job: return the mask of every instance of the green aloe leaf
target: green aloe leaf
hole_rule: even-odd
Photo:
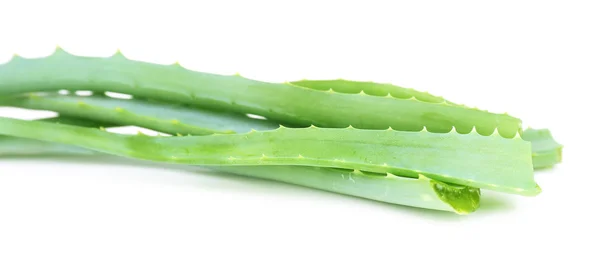
[[[417,179],[397,176],[390,174],[384,175],[368,174],[358,171],[318,167],[298,166],[212,166],[208,169],[235,174],[271,180],[342,194],[388,203],[421,208],[454,212],[460,214],[469,214],[479,209],[480,193],[479,189],[448,184],[422,176]],[[88,156],[101,155],[101,153],[74,146],[37,140],[5,136],[0,136],[0,157],[29,156],[41,156],[45,155],[58,156]]]
[[[390,95],[397,98],[404,99],[414,98],[420,101],[432,103],[441,103],[454,104],[443,98],[426,92],[419,91],[414,89],[402,87],[388,83],[381,83],[362,81],[357,81],[341,79],[331,80],[306,80],[294,81],[290,82],[290,84],[323,91],[330,91],[352,94],[359,94],[362,92],[369,95],[378,96],[386,96]]]
[[[480,189],[450,184],[430,179],[422,175],[416,179],[387,174],[383,175],[352,170],[304,166],[281,166],[213,166],[205,167],[213,170],[235,174],[271,180],[342,194],[393,204],[428,209],[448,211],[460,214],[468,214],[478,210],[480,201]],[[0,136],[0,157],[30,156],[92,156],[103,155],[103,153],[75,146],[32,139],[7,136]],[[42,120],[43,121],[91,127],[110,126],[106,124],[64,117],[59,117]]]
[[[129,60],[119,53],[109,58],[75,56],[59,49],[53,55],[44,58],[28,59],[16,57],[8,63],[0,66],[0,95],[7,95],[41,91],[56,91],[61,89],[76,90],[107,91],[130,94],[138,97],[192,105],[205,109],[229,111],[243,114],[248,113],[260,115],[283,124],[307,126],[312,125],[330,128],[342,128],[350,125],[363,129],[386,129],[390,127],[396,130],[418,131],[425,127],[432,132],[448,132],[454,128],[459,133],[469,133],[474,127],[481,135],[490,135],[497,130],[502,137],[513,138],[521,128],[521,120],[504,114],[497,114],[428,99],[416,94],[410,97],[396,94],[389,94],[385,96],[371,95],[363,91],[356,93],[317,90],[287,83],[269,83],[245,78],[237,75],[229,76],[190,71],[177,64],[168,66]]]
[[[95,129],[40,122],[0,118],[0,133],[8,135],[73,145],[121,156],[170,163],[201,165],[296,165],[347,168],[379,173],[392,173],[400,176],[417,178],[421,175],[443,182],[524,195],[537,195],[541,190],[533,179],[533,174],[530,143],[518,138],[506,139],[497,134],[489,136],[482,136],[476,133],[460,134],[453,132],[441,134],[426,132],[409,132],[389,130],[362,130],[351,128],[342,129],[319,128],[315,127],[294,129],[281,127],[271,131],[253,131],[243,134],[215,134],[206,136],[164,137],[131,136],[115,134]]]
[[[533,165],[535,169],[539,169],[551,167],[561,162],[562,160],[562,153],[563,145],[559,144],[553,137],[549,129],[539,129],[527,128],[523,133],[522,138],[527,141],[530,141],[532,146],[532,151]]]

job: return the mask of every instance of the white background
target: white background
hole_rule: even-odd
[[[145,167],[120,160],[99,162],[73,159],[0,159],[0,268],[351,268],[455,268],[542,268],[553,265],[562,268],[600,268],[596,259],[599,237],[598,202],[598,103],[600,64],[600,10],[593,1],[443,1],[380,2],[278,1],[194,1],[195,6],[174,1],[140,2],[114,1],[0,1],[0,62],[7,61],[14,52],[29,58],[47,55],[58,45],[75,54],[108,57],[118,48],[129,58],[167,64],[177,61],[195,70],[225,74],[239,73],[248,77],[275,82],[305,78],[341,78],[387,82],[430,92],[460,103],[520,117],[526,125],[551,129],[556,139],[564,145],[564,162],[552,170],[536,173],[536,180],[544,190],[540,196],[529,198],[483,192],[482,209],[468,216],[387,205],[273,182],[156,167]],[[34,114],[1,109],[2,116],[30,117]]]

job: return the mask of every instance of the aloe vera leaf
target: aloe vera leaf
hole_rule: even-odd
[[[436,96],[424,91],[420,91],[410,88],[402,87],[389,83],[381,83],[370,81],[358,81],[342,79],[330,80],[312,80],[304,79],[302,80],[289,82],[291,84],[323,91],[331,91],[354,94],[362,92],[370,95],[381,96],[385,96],[390,95],[402,99],[413,98],[424,102],[437,103],[461,107],[467,109],[478,109],[455,103],[450,101],[440,96]],[[517,131],[521,134],[521,128]],[[504,115],[509,116],[506,112]],[[487,112],[487,110],[481,110]]]
[[[304,166],[210,166],[209,169],[235,174],[273,180],[306,187],[394,204],[429,209],[449,211],[461,214],[470,214],[479,208],[480,189],[448,184],[419,175],[418,179],[402,177],[390,174],[383,175],[367,174],[357,170],[351,170]],[[0,156],[33,156],[50,155],[54,156],[87,155],[102,155],[103,153],[75,146],[32,139],[7,136],[0,136]],[[60,117],[39,120],[88,127],[97,127],[108,126],[108,124],[65,117]]]
[[[0,99],[0,105],[4,105],[31,109],[52,110],[64,116],[84,118],[96,121],[109,122],[119,125],[134,125],[151,129],[168,134],[201,135],[216,133],[228,133],[247,132],[252,129],[261,130],[276,129],[279,124],[263,120],[251,119],[244,115],[231,113],[197,109],[146,100],[130,100],[116,99],[100,96],[85,96],[45,95],[39,96],[32,92],[32,94],[10,98]]]
[[[563,145],[559,144],[553,137],[549,129],[538,129],[528,128],[523,131],[522,138],[524,140],[532,142],[532,152],[544,152],[563,148]]]
[[[410,132],[387,130],[362,130],[351,128],[320,128],[314,127],[293,129],[281,127],[271,131],[253,131],[243,134],[215,134],[206,136],[162,137],[133,136],[110,133],[96,129],[4,118],[0,118],[0,134],[74,145],[116,155],[161,162],[200,165],[298,165],[345,168],[380,173],[391,173],[402,176],[416,178],[420,174],[443,182],[524,195],[537,195],[541,190],[533,179],[530,144],[519,137],[504,139],[496,133],[490,136],[482,136],[474,132],[467,134],[450,133]]]
[[[562,161],[562,153],[563,145],[559,144],[553,137],[549,129],[539,129],[527,128],[522,135],[523,140],[530,141],[532,146],[532,161],[535,169],[547,168],[559,163]]]
[[[402,87],[388,83],[382,83],[363,81],[357,81],[341,79],[331,80],[306,80],[292,81],[290,84],[323,91],[331,90],[336,92],[357,94],[363,91],[365,94],[377,96],[385,96],[390,95],[397,98],[404,99],[408,99],[413,97],[420,101],[434,103],[443,103],[454,104],[443,98],[426,92],[418,91],[414,89]]]
[[[269,83],[245,78],[237,75],[227,76],[198,72],[185,69],[177,64],[168,66],[129,60],[119,53],[107,58],[75,56],[59,49],[53,55],[43,58],[27,59],[15,56],[10,62],[0,66],[0,94],[4,95],[43,91],[55,91],[60,89],[102,91],[125,93],[140,97],[199,106],[203,108],[261,115],[277,122],[307,126],[312,124],[320,127],[339,128],[351,125],[363,129],[388,129],[418,131],[424,127],[433,132],[449,132],[454,126],[459,133],[468,133],[475,127],[480,134],[490,135],[497,129],[502,137],[514,137],[521,128],[521,120],[507,115],[491,113],[474,109],[441,103],[422,102],[415,98],[403,99],[391,95],[383,96],[372,96],[364,93],[352,94],[316,90],[286,83]]]
[[[383,175],[367,174],[357,170],[346,170],[319,167],[297,166],[212,166],[208,169],[229,173],[271,180],[347,195],[393,204],[429,209],[454,212],[460,214],[469,214],[479,209],[480,195],[480,189],[447,184],[439,181],[433,180],[421,175],[418,179],[395,176],[391,174]],[[74,146],[31,139],[6,136],[0,136],[0,156],[33,156],[48,155],[77,156],[102,155],[102,153]]]
[[[533,153],[533,166],[536,170],[553,167],[553,166],[562,162],[562,151],[560,150],[554,150],[552,151]]]
[[[432,180],[422,175],[417,179],[402,177],[390,174],[383,175],[367,174],[357,170],[349,170],[317,167],[299,166],[212,166],[209,169],[235,174],[273,180],[302,186],[394,204],[439,210],[450,211],[460,214],[466,214],[474,212],[479,207],[480,195],[480,189],[457,185],[451,185],[438,181]],[[0,156],[81,155],[97,155],[102,153],[74,146],[31,139],[6,136],[0,136]],[[111,126],[110,124],[94,122],[61,116],[53,118],[43,119],[39,121],[53,122],[84,127],[102,127]]]

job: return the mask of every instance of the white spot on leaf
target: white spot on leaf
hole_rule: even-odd
[[[263,116],[252,114],[247,114],[245,115],[249,118],[261,120],[265,120],[267,119]]]
[[[93,95],[93,92],[91,91],[76,91],[75,94],[79,96],[89,96]]]
[[[112,98],[119,99],[132,99],[133,97],[132,95],[120,93],[112,92],[105,92],[105,95]]]

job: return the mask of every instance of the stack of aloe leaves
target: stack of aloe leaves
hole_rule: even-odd
[[[76,56],[58,48],[52,55],[40,58],[25,58],[17,56],[0,66],[0,106],[58,112],[58,117],[39,120],[0,118],[0,156],[32,155],[47,153],[68,155],[101,154],[166,164],[186,166],[193,165],[224,172],[267,179],[394,204],[466,214],[476,211],[480,204],[481,189],[525,196],[537,196],[542,190],[534,180],[534,170],[551,167],[561,161],[562,145],[558,144],[547,129],[523,129],[521,120],[507,114],[497,114],[457,104],[431,94],[390,84],[345,80],[305,80],[282,83],[270,83],[245,78],[239,75],[226,76],[188,70],[178,64],[162,65],[126,59],[120,52],[111,57],[92,57]],[[153,130],[167,135],[130,135],[106,131],[106,127],[135,126]],[[76,95],[79,90],[93,92],[88,96]],[[113,98],[112,92],[129,98]]]

